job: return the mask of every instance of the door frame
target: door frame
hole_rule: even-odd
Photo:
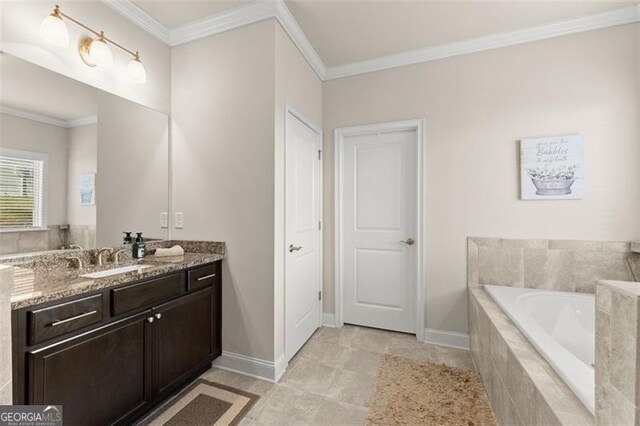
[[[287,151],[287,130],[289,122],[292,118],[296,119],[301,122],[319,136],[322,153],[321,158],[319,182],[319,189],[320,195],[319,200],[320,220],[322,224],[319,247],[320,263],[319,291],[322,295],[322,299],[318,301],[319,305],[319,316],[318,321],[319,327],[322,326],[324,294],[323,284],[324,278],[323,242],[324,228],[324,218],[323,213],[324,205],[323,201],[324,195],[323,183],[324,173],[324,146],[323,133],[322,129],[292,107],[289,103],[285,101],[284,108],[284,114],[285,118],[283,131],[284,137],[284,148],[283,152],[284,160],[284,178],[283,182],[284,188],[284,244],[282,248],[284,255],[284,319],[283,323],[284,349],[284,355],[286,363],[288,339],[287,332],[287,265],[288,261],[287,250],[287,212],[286,208],[287,204],[287,193],[286,189],[287,181],[286,165]]]
[[[424,275],[424,262],[425,244],[423,220],[424,203],[423,190],[423,172],[425,149],[425,119],[412,119],[407,120],[338,128],[334,130],[334,250],[335,256],[334,299],[335,327],[342,327],[344,323],[344,308],[343,304],[344,286],[344,275],[342,257],[343,233],[343,216],[341,202],[343,191],[343,155],[344,137],[412,130],[416,132],[417,142],[417,186],[417,230],[416,234],[417,244],[416,280],[415,284],[416,292],[416,306],[415,315],[416,337],[418,341],[424,341],[425,323],[425,295],[426,281]]]

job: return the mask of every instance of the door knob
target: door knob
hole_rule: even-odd
[[[148,317],[147,320],[148,323],[153,323],[154,321],[154,317],[152,316],[153,317]]]
[[[160,320],[162,316],[161,313],[157,313],[154,315],[157,320]]]
[[[411,237],[406,240],[400,241],[402,243],[410,246],[414,244],[415,242],[415,240]]]
[[[290,245],[289,248],[289,252],[292,253],[292,252],[301,250],[303,248],[302,246],[298,246]]]

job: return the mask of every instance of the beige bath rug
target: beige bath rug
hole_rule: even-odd
[[[375,385],[368,415],[368,425],[389,425],[393,424],[414,425],[495,425],[496,421],[479,375],[475,370],[452,367],[440,364],[418,362],[402,357],[386,355]]]
[[[212,425],[237,425],[260,397],[238,389],[205,380],[199,379],[188,387],[155,413],[140,423],[139,426],[176,426],[195,425],[199,426]]]

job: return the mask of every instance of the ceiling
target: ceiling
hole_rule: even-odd
[[[2,74],[0,81],[0,105],[60,120],[72,120],[97,114],[97,93],[95,88],[66,77],[4,53],[0,53],[0,67]]]
[[[173,29],[181,25],[225,11],[242,5],[242,4],[251,2],[251,0],[235,0],[231,1],[227,0],[205,0],[197,1],[181,0],[163,1],[141,0],[133,0],[133,3],[155,19],[168,29]]]
[[[326,66],[331,67],[383,57],[388,55],[462,41],[493,34],[532,27],[620,8],[637,2],[603,1],[488,1],[484,0],[466,1],[404,1],[354,0],[346,1],[324,0],[285,0],[296,21]],[[166,1],[134,0],[135,4],[169,29],[244,5],[251,1],[245,0],[208,0],[194,1],[178,0]]]
[[[294,0],[286,2],[299,25],[326,65],[331,67],[434,46],[471,39],[480,36],[526,28],[552,22],[596,13],[624,6],[630,3],[602,2],[490,2],[485,1],[465,2],[447,2],[405,1],[401,2],[357,1],[306,1]]]

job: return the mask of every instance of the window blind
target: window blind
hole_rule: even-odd
[[[43,161],[11,156],[0,155],[0,228],[20,228],[41,227],[43,222],[42,218],[43,212]]]

